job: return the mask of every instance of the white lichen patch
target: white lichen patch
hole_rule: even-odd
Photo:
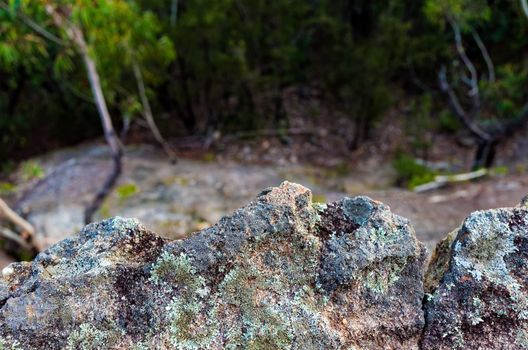
[[[491,211],[486,211],[476,212],[467,219],[462,229],[468,232],[464,237],[463,241],[456,241],[454,248],[454,260],[455,264],[467,270],[478,282],[485,278],[492,283],[504,286],[515,296],[520,292],[520,285],[510,273],[505,261],[505,257],[517,251],[514,241],[515,237],[522,233],[517,230],[511,228],[508,224],[508,213],[504,210],[495,210]]]

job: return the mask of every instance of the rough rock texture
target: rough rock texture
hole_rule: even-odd
[[[285,183],[279,187],[266,190],[252,203],[211,227],[180,241],[167,242],[146,230],[135,220],[115,218],[85,227],[78,236],[63,241],[43,252],[31,263],[13,264],[4,270],[4,277],[0,281],[0,349],[321,349],[417,349],[424,324],[422,308],[425,249],[416,239],[412,228],[407,220],[392,214],[387,206],[364,197],[349,198],[327,205],[313,205],[310,190],[298,185]]]
[[[525,198],[520,207],[475,212],[468,217],[460,228],[439,244],[430,265],[425,285],[428,293],[425,304],[426,324],[422,344],[422,349],[528,349],[528,202]]]

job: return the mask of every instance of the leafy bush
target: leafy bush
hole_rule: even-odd
[[[401,186],[407,186],[410,190],[420,185],[433,181],[436,175],[436,172],[419,163],[410,155],[402,153],[397,156],[393,162],[393,166],[397,174],[397,184]]]

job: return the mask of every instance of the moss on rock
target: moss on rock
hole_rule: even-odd
[[[391,213],[388,207],[365,197],[348,198],[328,205],[312,204],[311,192],[302,186],[285,182],[280,187],[264,190],[255,201],[214,225],[184,240],[167,242],[149,232],[134,220],[116,218],[87,226],[78,236],[64,241],[42,253],[30,264],[14,266],[14,275],[0,281],[0,335],[20,343],[24,349],[87,349],[104,348],[127,349],[353,349],[417,349],[423,323],[421,307],[425,250],[417,240],[408,221]]]

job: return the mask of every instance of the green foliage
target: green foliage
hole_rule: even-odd
[[[209,134],[218,129],[229,132],[244,129],[273,128],[287,129],[289,124],[284,101],[286,89],[309,87],[319,92],[320,99],[351,118],[357,126],[351,131],[352,147],[358,146],[368,138],[380,115],[388,108],[398,103],[402,94],[409,94],[413,103],[408,132],[414,147],[426,153],[431,144],[420,128],[456,132],[461,125],[445,111],[445,99],[413,89],[411,70],[426,86],[436,86],[439,66],[449,64],[450,72],[458,72],[461,66],[453,42],[450,20],[459,24],[468,55],[482,77],[487,67],[472,37],[472,31],[478,32],[494,61],[497,79],[494,83],[482,79],[479,86],[484,104],[480,118],[488,124],[517,115],[527,97],[528,68],[525,63],[528,21],[523,17],[517,2],[497,3],[481,0],[392,0],[314,1],[292,0],[262,1],[207,0],[177,1],[174,9],[170,2],[159,0],[106,0],[95,3],[89,0],[49,1],[9,1],[9,10],[0,9],[0,159],[22,158],[32,152],[48,147],[69,144],[97,135],[100,130],[83,62],[63,28],[56,25],[44,9],[45,4],[60,5],[68,20],[82,30],[101,77],[104,93],[114,118],[132,121],[143,113],[133,66],[139,66],[146,88],[146,93],[163,134]],[[462,94],[464,85],[460,79],[452,79],[456,91]],[[29,19],[44,30],[45,35],[30,27],[25,19]]]
[[[139,192],[139,189],[137,185],[133,183],[127,183],[116,187],[116,192],[120,200],[125,200],[133,196]]]
[[[9,182],[0,182],[0,195],[4,195],[9,194],[15,191],[16,187],[15,185]]]
[[[407,154],[402,153],[396,157],[393,163],[393,166],[396,171],[397,175],[397,182],[398,184],[406,186],[411,189],[422,184],[427,183],[433,181],[436,174],[435,172],[423,165],[418,163],[413,157]]]
[[[177,349],[197,349],[208,348],[214,337],[214,327],[217,326],[210,318],[207,322],[207,326],[198,327],[200,314],[205,306],[205,299],[209,292],[204,278],[196,274],[196,272],[189,257],[183,253],[177,256],[164,252],[152,268],[150,280],[156,284],[164,286],[169,286],[180,291],[180,297],[172,300],[167,307],[167,317],[169,324],[168,328],[172,345]]]
[[[453,133],[461,129],[462,127],[461,123],[460,122],[451,112],[446,109],[442,109],[444,110],[441,110],[438,116],[438,124],[439,130],[445,132],[449,133]]]
[[[35,179],[39,179],[43,178],[45,174],[44,170],[40,164],[36,161],[30,160],[32,161],[27,161],[22,163],[21,166],[21,175],[23,180],[26,181]]]
[[[425,94],[424,96],[412,101],[410,105],[411,115],[407,120],[406,131],[410,138],[410,144],[413,150],[414,150],[424,158],[427,158],[427,152],[432,147],[431,132],[433,129],[434,120],[433,119],[433,103],[431,95]]]
[[[498,176],[504,176],[508,174],[509,172],[509,171],[508,167],[504,166],[497,166],[490,169],[491,173],[492,174]]]
[[[489,21],[492,15],[492,10],[487,1],[485,0],[426,0],[424,6],[424,12],[428,19],[434,23],[439,24],[444,24],[445,20],[450,17],[460,23],[464,27],[468,25],[472,22]]]

